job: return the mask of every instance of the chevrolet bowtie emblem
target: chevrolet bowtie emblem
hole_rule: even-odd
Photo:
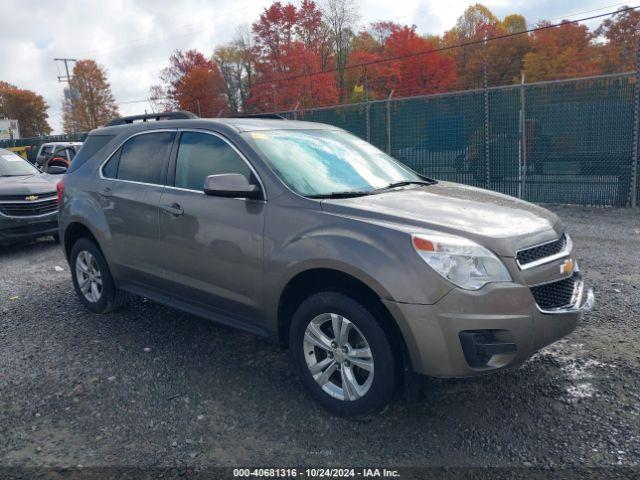
[[[36,195],[30,195],[25,197],[25,200],[30,201],[34,201],[38,199],[39,197]]]
[[[566,259],[560,266],[560,273],[563,274],[572,274],[573,272],[575,267],[574,262],[572,259]]]

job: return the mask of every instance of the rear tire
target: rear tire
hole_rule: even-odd
[[[81,238],[72,246],[70,257],[70,264],[74,288],[82,304],[91,312],[102,314],[111,312],[125,304],[128,297],[126,293],[116,288],[106,261],[99,247],[92,241],[86,238]]]
[[[318,403],[335,415],[350,417],[364,417],[378,414],[385,410],[392,401],[399,383],[399,364],[388,336],[381,324],[381,319],[355,300],[341,293],[326,291],[312,295],[301,303],[294,315],[290,329],[289,346],[292,362],[304,386]]]

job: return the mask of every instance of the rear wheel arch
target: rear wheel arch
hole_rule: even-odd
[[[64,237],[64,248],[67,259],[69,259],[74,244],[81,238],[86,238],[90,240],[102,251],[102,250],[95,236],[87,226],[79,222],[73,222],[66,227]]]
[[[324,291],[333,291],[349,296],[371,312],[380,321],[381,325],[389,337],[392,347],[404,367],[411,367],[407,347],[399,327],[393,316],[381,300],[380,294],[362,280],[340,270],[329,268],[313,268],[298,273],[288,281],[279,298],[277,315],[278,325],[278,338],[282,347],[287,348],[288,344],[291,321],[297,309],[304,300],[314,294]]]

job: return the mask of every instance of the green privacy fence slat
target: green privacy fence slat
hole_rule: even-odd
[[[325,123],[341,127],[370,142],[422,174],[439,179],[490,189],[534,202],[597,205],[627,206],[634,193],[630,190],[632,183],[634,104],[635,73],[492,88],[488,89],[488,112],[485,105],[485,91],[478,90],[378,101],[280,113],[287,118]],[[0,141],[0,147],[35,145],[53,141],[83,141],[87,134],[75,134]],[[640,180],[635,195],[640,203]]]
[[[367,132],[367,105],[359,104],[283,113],[285,117],[331,124],[345,129],[372,143],[404,163],[424,175],[493,190],[535,202],[548,203],[625,206],[630,196],[634,109],[634,73],[494,88],[488,90],[488,113],[485,106],[483,90],[370,102]],[[485,132],[485,118],[490,120]],[[640,181],[637,194],[640,200]]]

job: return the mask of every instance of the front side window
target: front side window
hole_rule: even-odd
[[[305,196],[319,196],[339,193],[358,192],[366,193],[399,182],[419,182],[423,181],[416,173],[368,143],[355,136],[340,130],[274,130],[248,132],[243,135],[258,150],[285,184],[298,193]]]
[[[167,152],[172,144],[175,132],[155,132],[135,136],[127,141],[105,166],[103,172],[105,176],[125,180],[153,184],[162,184],[162,173]]]
[[[222,139],[216,136],[204,133],[194,132],[184,132],[181,138],[178,153],[176,159],[175,186],[181,188],[202,191],[206,177],[212,175],[234,173],[243,175],[251,183],[256,183],[253,179],[251,169],[234,149]]]

